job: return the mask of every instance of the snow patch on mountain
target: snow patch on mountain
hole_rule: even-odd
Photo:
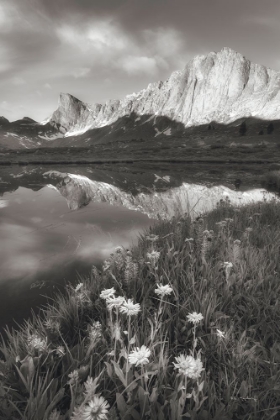
[[[48,136],[38,135],[38,137],[44,140],[50,141],[55,140],[61,138],[62,138],[65,136],[61,133],[57,133],[59,134],[52,134]]]
[[[171,128],[169,128],[164,131],[163,132],[164,135],[169,136],[171,135]]]

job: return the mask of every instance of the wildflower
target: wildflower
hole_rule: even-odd
[[[116,292],[116,291],[113,286],[113,288],[109,289],[105,289],[101,292],[100,297],[101,298],[107,300],[109,298],[114,297],[114,296]]]
[[[95,395],[91,401],[84,407],[81,417],[81,420],[106,420],[109,406],[108,402],[101,396],[99,396]]]
[[[230,262],[224,262],[223,265],[223,267],[227,269],[228,268],[232,268],[233,266],[234,265]]]
[[[155,293],[161,296],[162,297],[164,297],[166,295],[170,295],[173,291],[173,289],[168,285],[163,285],[160,283],[161,284],[157,284],[157,288],[155,289]]]
[[[158,260],[160,256],[160,252],[158,252],[154,250],[150,253],[147,253],[147,258],[153,262],[154,263],[156,263]]]
[[[217,336],[220,338],[225,338],[225,335],[221,330],[217,329]]]
[[[101,337],[101,331],[102,327],[100,322],[99,321],[95,321],[90,327],[89,325],[89,337],[92,344],[98,341]]]
[[[204,318],[201,313],[193,312],[194,313],[190,313],[187,317],[187,319],[190,323],[191,321],[195,326],[198,323]]]
[[[177,357],[175,357],[176,363],[173,362],[175,368],[179,369],[179,373],[181,373],[192,379],[198,379],[203,369],[203,366],[201,361],[198,357],[198,360],[191,356],[186,356],[182,354]]]
[[[128,301],[126,301],[122,304],[120,308],[120,312],[125,313],[129,316],[133,315],[137,315],[140,311],[140,306],[138,303],[134,304],[132,300],[133,299],[128,299]]]
[[[59,322],[52,319],[48,319],[50,320],[45,321],[44,325],[45,325],[47,329],[51,330],[51,332],[58,332],[60,329],[60,324]]]
[[[228,282],[231,270],[233,266],[234,265],[230,262],[224,262],[223,265],[224,270],[225,268],[226,281]]]
[[[93,398],[97,387],[97,381],[92,378],[93,377],[88,377],[85,383],[84,382],[85,390],[85,395],[91,399]]]
[[[78,370],[75,370],[69,374],[68,377],[70,378],[67,383],[70,385],[76,385],[79,381],[79,375]]]
[[[58,346],[55,352],[56,352],[57,355],[61,357],[65,355],[65,348],[62,346]]]
[[[120,296],[116,297],[108,298],[106,301],[107,306],[109,310],[111,310],[115,307],[118,308],[125,302],[125,298]]]
[[[47,339],[45,338],[43,339],[36,334],[32,334],[34,335],[30,335],[27,340],[29,349],[32,350],[38,350],[39,352],[43,352],[47,350]]]
[[[248,226],[245,230],[245,232],[247,232],[248,233],[253,231],[253,228],[249,227]]]
[[[144,365],[150,362],[149,361],[148,359],[151,354],[151,351],[144,345],[142,345],[141,348],[137,347],[132,351],[131,352],[128,356],[129,363],[137,366],[140,365]]]
[[[192,238],[187,238],[186,237],[185,242],[192,242],[195,240]]]
[[[83,287],[83,283],[80,283],[76,286],[75,291],[76,292],[77,292]]]
[[[113,259],[114,264],[118,271],[121,271],[124,265],[125,260],[125,256],[121,247],[117,247],[115,250],[115,255]]]
[[[90,291],[88,290],[83,290],[79,289],[81,290],[77,293],[75,295],[76,301],[77,299],[77,304],[81,305],[84,304],[90,304],[91,302],[90,296]]]
[[[111,265],[110,261],[106,260],[105,260],[103,265],[102,268],[105,273],[111,266]]]

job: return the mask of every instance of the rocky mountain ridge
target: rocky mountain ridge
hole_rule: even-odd
[[[258,64],[254,64],[239,53],[229,48],[223,48],[219,53],[211,52],[206,55],[200,55],[192,59],[182,71],[175,71],[167,80],[149,84],[147,88],[127,96],[122,100],[110,100],[103,104],[95,104],[91,107],[69,94],[61,94],[57,110],[46,121],[59,130],[66,136],[79,135],[91,129],[107,126],[127,115],[136,114],[135,121],[143,115],[163,116],[182,124],[186,127],[201,125],[214,121],[218,123],[227,124],[241,118],[253,117],[268,120],[280,119],[280,73]]]

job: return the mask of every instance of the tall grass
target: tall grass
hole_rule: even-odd
[[[50,420],[152,419],[233,420],[276,419],[280,409],[280,260],[279,256],[280,234],[280,204],[274,201],[235,208],[228,202],[221,201],[215,210],[192,221],[187,215],[159,222],[140,236],[138,244],[129,251],[120,248],[105,262],[101,273],[94,267],[89,277],[81,280],[77,287],[68,286],[64,294],[59,294],[54,301],[16,331],[7,329],[0,350],[0,413],[3,419]]]

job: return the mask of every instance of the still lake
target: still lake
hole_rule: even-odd
[[[6,325],[14,326],[30,315],[32,309],[36,312],[39,305],[46,302],[46,298],[64,287],[68,282],[77,283],[80,276],[86,276],[94,263],[100,269],[104,260],[119,246],[127,248],[136,243],[138,236],[159,218],[171,218],[177,211],[190,213],[194,217],[207,210],[214,208],[219,200],[228,197],[235,206],[272,197],[272,194],[266,192],[259,186],[254,172],[247,170],[246,176],[237,169],[229,168],[226,172],[227,176],[222,176],[218,169],[201,168],[173,167],[166,168],[158,167],[145,168],[120,166],[76,166],[51,167],[13,166],[0,168],[0,328]],[[236,190],[236,180],[242,181]]]

